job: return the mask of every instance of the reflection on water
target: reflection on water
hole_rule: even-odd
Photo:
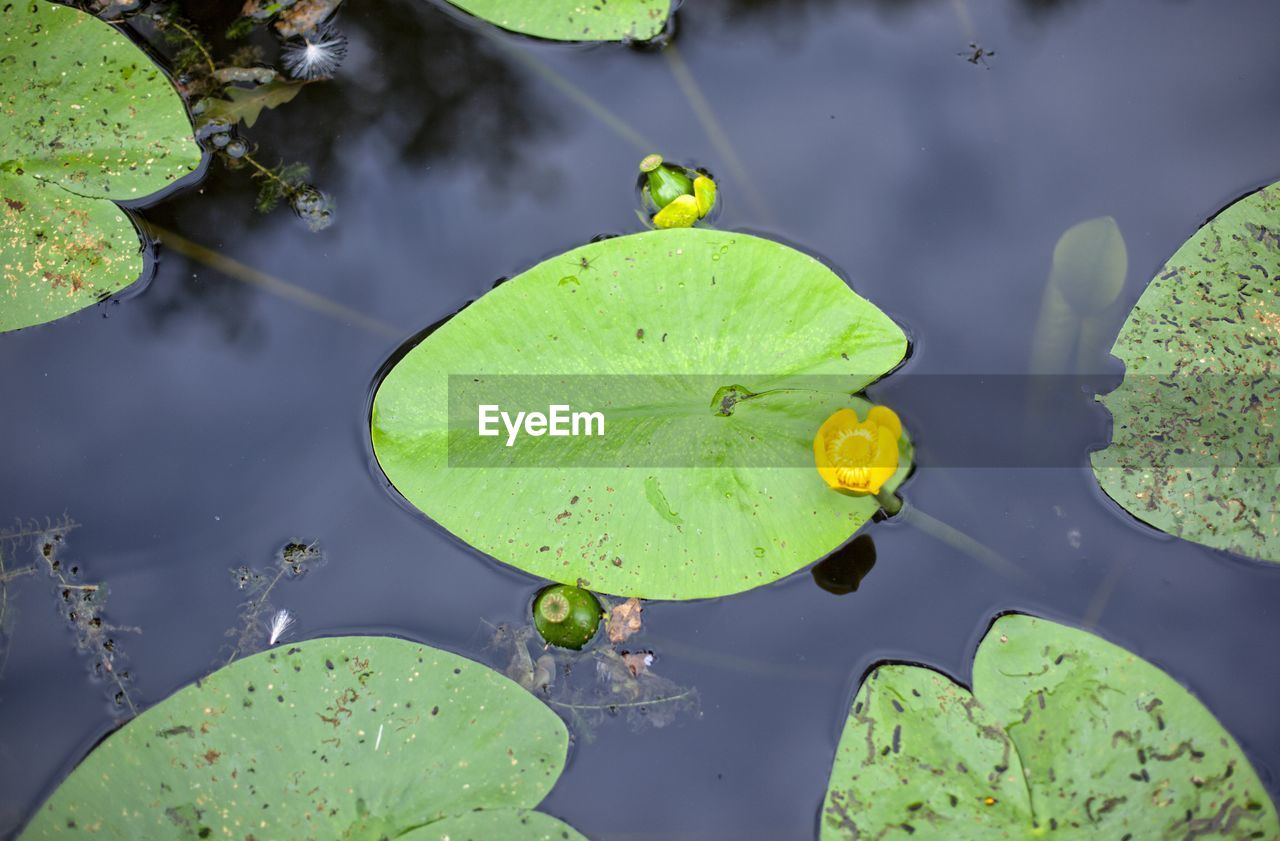
[[[823,560],[813,566],[811,572],[815,583],[824,590],[836,595],[844,595],[857,591],[859,586],[875,565],[876,556],[874,540],[870,534],[861,534]]]
[[[696,0],[680,10],[679,55],[770,215],[748,202],[667,57],[613,46],[580,48],[486,35],[424,0],[351,4],[339,17],[352,46],[342,72],[261,118],[251,134],[264,150],[306,162],[340,207],[336,224],[314,235],[286,215],[255,216],[251,181],[217,168],[205,183],[145,212],[147,220],[285,285],[258,284],[162,245],[156,278],[140,297],[0,339],[3,461],[0,518],[73,515],[75,555],[111,586],[110,621],[143,629],[127,639],[135,702],[148,706],[208,670],[243,602],[227,570],[268,567],[287,541],[318,538],[332,563],[287,587],[296,638],[341,632],[390,632],[484,658],[493,620],[522,615],[539,582],[478,555],[393,500],[367,449],[367,395],[378,370],[403,340],[535,262],[602,234],[637,230],[632,185],[639,151],[585,103],[598,102],[669,156],[724,172],[722,228],[761,231],[819,255],[910,329],[916,349],[903,374],[1024,374],[1056,241],[1078,221],[1111,215],[1125,235],[1130,269],[1115,305],[1126,313],[1152,274],[1204,219],[1233,198],[1276,178],[1280,114],[1263,106],[1280,68],[1272,40],[1280,15],[1273,0],[1242,0],[1229,15],[1211,0],[1086,3],[829,2]],[[1279,571],[1167,538],[1136,523],[1102,495],[1085,466],[1086,448],[1105,444],[1105,414],[1075,409],[1049,422],[1078,461],[927,463],[926,452],[999,455],[1016,434],[985,391],[911,389],[924,378],[898,376],[903,419],[921,447],[920,467],[902,491],[910,509],[925,512],[1026,573],[1012,578],[974,552],[897,517],[867,527],[877,560],[854,594],[835,599],[804,573],[731,599],[645,606],[663,678],[699,690],[701,715],[640,735],[604,721],[592,745],[580,745],[544,807],[596,838],[810,838],[836,741],[859,675],[883,657],[929,663],[964,681],[977,641],[996,612],[1015,608],[1083,624],[1151,660],[1190,687],[1241,741],[1274,794],[1280,794],[1280,721],[1269,713],[1280,688],[1274,605],[1280,600]],[[7,582],[10,651],[0,691],[0,832],[11,830],[115,719],[56,617],[48,588],[31,575]],[[986,71],[956,55],[973,40],[998,53]],[[335,305],[302,305],[293,288]],[[617,785],[617,756],[627,757],[626,785]],[[373,331],[353,313],[390,327]]]

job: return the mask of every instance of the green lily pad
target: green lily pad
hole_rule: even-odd
[[[546,39],[566,41],[599,41],[648,40],[663,32],[671,12],[671,0],[610,0],[606,2],[583,3],[579,0],[447,0],[453,5],[468,13],[510,31]]]
[[[1203,227],[1177,251],[1140,297],[1111,351],[1127,365],[1122,386],[1101,398],[1115,420],[1111,445],[1092,456],[1093,471],[1105,492],[1136,517],[1172,535],[1253,558],[1280,562],[1280,428],[1276,408],[1280,399],[1280,193],[1278,183],[1238,201]]]
[[[902,361],[908,343],[900,328],[822,263],[785,245],[737,233],[685,229],[642,233],[594,243],[539,264],[487,294],[411,349],[389,372],[375,395],[372,417],[373,450],[390,481],[417,508],[479,550],[533,574],[615,595],[687,600],[739,592],[784,577],[836,548],[880,508],[873,498],[832,492],[814,468],[813,435],[832,412],[853,405],[864,418],[868,403],[851,396]],[[509,448],[503,438],[478,435],[477,407],[483,403],[546,411],[549,401],[604,414],[604,436],[522,438]],[[887,487],[897,487],[910,468],[911,447],[902,439],[899,471]]]
[[[908,837],[919,839],[1131,838],[1272,839],[1280,837],[1276,810],[1242,750],[1213,716],[1186,690],[1159,669],[1123,649],[1083,631],[1024,615],[1005,615],[990,628],[974,659],[972,693],[929,668],[894,664],[873,669],[858,692],[840,742],[822,814],[821,839]]]
[[[72,827],[107,838],[171,839],[218,838],[465,838],[522,841],[538,838],[581,840],[582,836],[556,819],[530,811],[548,792],[564,768],[568,733],[559,718],[529,693],[483,665],[424,645],[387,637],[335,637],[279,647],[231,664],[144,712],[94,750],[43,805],[21,838],[64,837]]]
[[[183,102],[159,67],[111,25],[81,11],[41,0],[5,3],[0,16],[0,332],[53,320],[90,305],[135,282],[144,268],[137,232],[128,216],[112,202],[141,200],[198,168],[201,158]]]

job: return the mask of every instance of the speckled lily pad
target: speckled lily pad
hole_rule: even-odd
[[[531,811],[559,778],[566,758],[567,732],[558,717],[528,692],[481,664],[423,645],[386,637],[336,637],[282,646],[237,662],[184,689],[139,716],[95,749],[41,808],[21,837],[25,839],[64,837],[78,830],[99,838],[132,839],[256,838],[451,839],[583,841],[579,834],[553,817]]]
[[[1280,839],[1280,825],[1274,805],[1236,742],[1188,691],[1148,662],[1087,632],[1023,615],[1005,615],[990,628],[974,659],[972,693],[931,669],[894,663],[873,669],[858,692],[840,742],[822,814],[820,835],[823,840],[891,837],[922,839],[1130,838]]]
[[[659,599],[692,599],[740,592],[785,577],[835,549],[880,509],[874,498],[833,492],[814,467],[813,436],[835,410],[853,406],[864,417],[869,404],[854,395],[902,361],[908,342],[899,326],[817,259],[774,241],[713,230],[677,229],[607,239],[547,260],[487,293],[414,347],[388,373],[375,394],[372,417],[373,449],[389,480],[413,505],[476,548],[533,574],[615,595]],[[547,409],[548,401],[602,412],[608,422],[601,437],[527,437],[506,447],[503,438],[477,435],[477,408],[490,403],[514,410]],[[911,447],[902,439],[898,472],[886,486],[896,488],[911,467]]]
[[[671,0],[610,0],[606,2],[575,0],[447,0],[454,6],[507,30],[545,39],[568,41],[600,41],[649,40],[662,32],[671,13]]]
[[[78,10],[42,0],[18,0],[0,7],[0,332],[53,320],[99,301],[137,280],[144,265],[133,221],[113,202],[141,200],[198,168],[201,158],[183,102],[161,70],[113,26]]]
[[[1278,183],[1244,198],[1219,214],[1176,252],[1140,297],[1111,351],[1127,365],[1123,385],[1101,399],[1114,418],[1111,446],[1093,455],[1093,469],[1105,492],[1132,514],[1169,534],[1257,559],[1280,562],[1280,187]]]

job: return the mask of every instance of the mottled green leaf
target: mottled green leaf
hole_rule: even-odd
[[[141,267],[137,234],[129,217],[114,203],[83,198],[45,181],[0,172],[0,271],[4,271],[0,289],[0,331],[48,321],[76,311],[101,299],[136,279]]]
[[[486,667],[447,652],[389,637],[336,637],[281,646],[237,662],[184,689],[139,716],[95,749],[41,808],[21,838],[63,837],[72,828],[103,838],[133,839],[248,838],[377,838],[382,837],[507,839],[582,838],[552,818],[530,812],[558,779],[566,758],[567,732],[558,718],[531,694]]]
[[[1280,819],[1252,767],[1235,741],[1190,693],[1153,665],[1087,632],[1027,616],[1007,614],[993,625],[975,655],[972,693],[923,666],[885,665],[873,670],[859,690],[840,742],[822,815],[822,839],[905,837],[924,839],[1126,838],[1133,839],[1280,839]]]
[[[115,28],[82,11],[40,0],[21,0],[0,8],[0,169],[4,203],[0,213],[0,332],[48,321],[91,304],[137,280],[142,268],[140,246],[129,219],[111,202],[139,200],[198,168],[201,156],[181,99],[159,67]]]
[[[1093,470],[1104,490],[1131,514],[1172,535],[1258,559],[1280,561],[1280,318],[1280,185],[1273,185],[1234,204],[1202,228],[1176,252],[1140,297],[1111,351],[1127,366],[1122,386],[1101,399],[1114,417],[1112,444],[1092,457]]]
[[[617,595],[680,600],[731,594],[782,578],[836,548],[879,509],[874,499],[831,492],[814,467],[813,436],[834,410],[853,405],[865,416],[868,403],[850,396],[895,366],[906,352],[906,339],[900,328],[820,262],[787,246],[737,233],[685,229],[649,232],[597,242],[550,259],[491,291],[417,345],[389,372],[375,395],[372,418],[373,449],[389,479],[412,504],[479,550],[536,575]],[[528,438],[512,446],[476,435],[478,401],[465,399],[491,386],[510,409],[547,409],[548,400],[603,412],[608,421],[604,437]],[[903,439],[899,471],[888,487],[899,484],[910,466],[911,450]]]
[[[599,41],[648,40],[662,32],[671,13],[671,0],[609,0],[605,2],[583,2],[579,0],[449,0],[454,6],[507,30],[546,39],[569,41]]]

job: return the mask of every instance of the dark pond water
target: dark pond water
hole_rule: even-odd
[[[1009,432],[980,389],[945,388],[943,402],[918,384],[1024,372],[1054,242],[1069,225],[1112,214],[1128,242],[1131,269],[1104,344],[1086,351],[1094,372],[1117,374],[1104,346],[1155,270],[1205,218],[1238,196],[1280,177],[1279,6],[1272,0],[1127,0],[1123,2],[692,0],[681,10],[677,56],[492,38],[425,1],[352,2],[339,16],[352,48],[339,77],[264,115],[251,134],[265,159],[301,159],[338,202],[338,223],[315,235],[285,211],[256,216],[249,178],[214,165],[206,181],[144,212],[145,218],[234,260],[368,316],[362,322],[290,300],[165,248],[152,284],[139,296],[0,339],[0,519],[69,516],[79,523],[62,556],[111,586],[107,620],[142,630],[115,635],[132,671],[134,699],[150,705],[216,665],[241,599],[228,570],[243,564],[265,566],[287,540],[319,540],[328,564],[277,589],[272,601],[298,614],[297,636],[358,632],[393,633],[486,659],[487,622],[518,619],[539,582],[473,552],[397,501],[372,463],[365,413],[377,370],[404,340],[523,268],[599,234],[636,230],[631,182],[638,157],[656,149],[712,167],[726,201],[719,225],[779,237],[820,255],[911,330],[915,355],[879,396],[902,401],[907,424],[924,446],[998,453]],[[615,720],[572,749],[568,769],[543,807],[596,839],[811,839],[837,739],[860,676],[876,661],[892,657],[927,663],[965,681],[976,644],[996,613],[1017,608],[1090,628],[1164,668],[1201,698],[1244,747],[1274,797],[1280,797],[1280,569],[1169,539],[1131,520],[1096,489],[1085,451],[1106,441],[1107,418],[1086,407],[1041,430],[1073,456],[1030,466],[973,459],[921,465],[904,491],[909,502],[1019,564],[1026,578],[1004,576],[901,520],[869,525],[877,561],[856,592],[838,596],[819,588],[808,570],[746,594],[710,602],[650,605],[645,638],[664,676],[699,689],[702,713],[668,728],[636,731]],[[0,688],[0,833],[11,833],[119,717],[77,653],[47,580],[40,574],[12,582],[9,656]],[[679,81],[688,76],[710,103],[717,126],[704,125]],[[606,122],[566,90],[604,104],[620,122]],[[972,42],[995,52],[984,65],[965,61]]]

